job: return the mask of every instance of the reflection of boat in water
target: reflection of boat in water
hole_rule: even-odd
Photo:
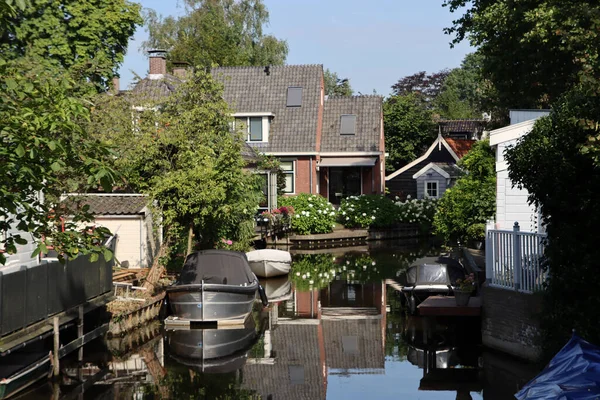
[[[290,253],[286,251],[274,249],[260,249],[246,253],[251,270],[257,276],[263,278],[269,278],[277,276],[286,275],[290,272],[292,259]]]
[[[443,348],[436,348],[435,353],[435,368],[446,369],[455,366],[459,364],[459,359],[456,348],[450,347]],[[426,357],[427,353],[424,349],[409,345],[407,355],[407,360],[412,364],[422,369],[426,367]]]
[[[420,303],[430,296],[437,295],[448,295],[452,294],[452,288],[455,284],[457,279],[462,279],[465,275],[465,271],[459,262],[448,257],[429,257],[416,261],[405,273],[402,280],[402,292],[406,298],[409,310],[411,314],[415,314]]]
[[[260,282],[265,292],[268,299],[271,304],[287,300],[292,297],[292,285],[290,280],[288,276],[279,277],[266,279],[261,279]]]
[[[244,253],[222,250],[206,250],[193,253],[188,256],[178,281],[167,289],[168,300],[173,315],[180,319],[194,321],[216,321],[230,319],[244,319],[251,311],[257,292],[260,288],[257,278],[251,271]]]
[[[43,378],[49,377],[52,370],[52,365],[49,355],[47,355],[30,364],[27,356],[19,358],[19,362],[15,365],[10,365],[10,360],[3,360],[2,370],[16,369],[14,373],[9,372],[9,376],[0,379],[0,399],[7,398],[23,390],[39,380]],[[29,365],[29,366],[23,369],[19,369],[19,365]]]
[[[222,329],[183,329],[167,330],[165,334],[165,341],[171,357],[180,364],[192,367],[200,372],[217,373],[223,373],[238,370],[245,364],[248,350],[254,345],[259,335],[252,317],[247,319],[245,325],[235,329],[228,328]]]

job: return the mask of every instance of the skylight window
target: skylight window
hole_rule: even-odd
[[[356,133],[356,115],[342,115],[341,118],[341,134],[344,135],[355,135]]]
[[[302,87],[288,87],[287,96],[287,107],[301,107],[302,105]]]

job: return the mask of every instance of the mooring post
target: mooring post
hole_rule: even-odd
[[[78,308],[78,339],[82,338],[84,334],[84,309],[82,304]],[[81,346],[78,351],[78,361],[81,362],[83,358],[83,346]]]
[[[59,358],[60,341],[59,338],[59,321],[58,317],[54,317],[53,320],[54,347],[53,358],[53,376],[58,377],[60,373]]]

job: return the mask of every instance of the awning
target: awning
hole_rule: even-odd
[[[322,157],[319,164],[320,167],[373,167],[377,161],[377,157]]]

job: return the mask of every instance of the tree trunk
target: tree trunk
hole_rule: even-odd
[[[157,386],[160,393],[160,398],[165,399],[169,398],[169,388],[161,381],[166,377],[167,373],[160,363],[154,351],[150,348],[145,348],[140,351],[140,356],[143,358],[148,370],[148,371],[153,378],[154,382]]]
[[[169,247],[169,241],[163,241],[155,258],[154,258],[152,266],[149,272],[143,285],[149,292],[153,292],[156,284],[159,281],[165,270],[164,266],[161,263],[161,259],[168,253]]]
[[[189,227],[188,236],[188,240],[187,251],[186,256],[190,254],[192,252],[193,232],[193,223],[190,223]]]

